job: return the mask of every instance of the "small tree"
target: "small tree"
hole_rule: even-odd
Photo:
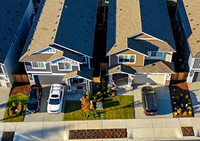
[[[88,97],[84,96],[81,98],[81,101],[82,105],[81,106],[83,110],[87,113],[86,116],[87,117],[89,117],[88,112],[88,111],[90,108],[90,99],[89,101]]]

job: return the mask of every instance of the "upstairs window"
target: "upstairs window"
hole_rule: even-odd
[[[67,62],[58,62],[59,71],[60,70],[66,70],[64,71],[68,70],[71,71],[72,70],[71,63]]]
[[[158,52],[154,51],[150,53],[151,58],[152,57],[156,57],[161,58],[163,57],[163,52]]]
[[[118,62],[121,63],[135,63],[136,57],[136,55],[119,55],[118,58]]]
[[[45,69],[46,67],[44,62],[32,62],[32,68],[35,69]]]

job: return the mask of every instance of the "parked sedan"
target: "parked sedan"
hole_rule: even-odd
[[[147,115],[156,115],[158,112],[158,107],[157,103],[156,94],[153,88],[149,86],[145,86],[147,87],[143,87],[141,90],[142,100],[143,107],[144,109],[144,113]]]
[[[26,111],[30,113],[34,113],[40,110],[40,106],[42,94],[43,93],[42,86],[40,85],[32,85],[30,91],[28,102],[27,108]]]
[[[63,85],[59,84],[52,84],[51,87],[49,97],[47,101],[47,112],[50,113],[60,113],[62,109],[62,106],[64,94],[64,89]]]

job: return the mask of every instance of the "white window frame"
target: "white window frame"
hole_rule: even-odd
[[[36,62],[40,62],[44,63],[44,68],[36,67],[33,66],[33,62],[31,62],[31,65],[33,69],[46,69],[46,65],[45,62],[41,61],[33,61]]]
[[[118,54],[118,64],[135,64],[136,62],[136,55],[135,54]],[[134,62],[119,62],[119,57],[121,55],[122,56],[131,55],[129,56],[134,56],[135,57]]]
[[[71,62],[63,62],[59,61],[61,62],[57,62],[57,66],[59,71],[72,71],[72,66]],[[59,63],[70,63],[71,67],[71,69],[60,69],[59,67]]]
[[[163,58],[164,52],[160,52],[162,53],[162,56],[161,57],[157,57],[157,55],[158,51],[152,51],[150,53],[150,57],[153,58]],[[151,56],[151,54],[152,52],[156,52],[156,56]]]

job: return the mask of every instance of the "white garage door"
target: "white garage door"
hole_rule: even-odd
[[[136,74],[134,77],[133,83],[136,84],[143,84],[147,83],[154,84],[165,84],[164,80],[165,82],[165,75],[164,74],[160,75],[152,74],[148,75],[150,74],[146,75],[148,74]]]

